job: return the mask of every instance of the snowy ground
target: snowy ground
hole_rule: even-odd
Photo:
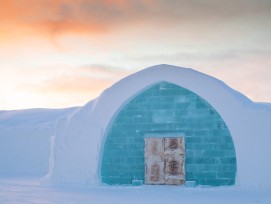
[[[78,203],[82,204],[86,203],[91,204],[121,204],[123,203],[128,204],[151,203],[160,204],[182,203],[193,204],[197,203],[204,204],[229,204],[250,204],[254,203],[261,204],[271,204],[271,189],[265,188],[244,188],[236,186],[232,187],[207,187],[187,188],[175,186],[141,186],[137,187],[129,186],[106,186],[70,187],[49,187],[41,186],[38,179],[10,179],[0,179],[0,204],[18,203],[37,204],[35,203],[50,204],[54,203],[61,204],[69,204]]]

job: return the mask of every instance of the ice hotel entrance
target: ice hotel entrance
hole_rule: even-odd
[[[219,114],[208,102],[198,95],[190,90],[173,83],[165,81],[160,81],[144,88],[124,103],[113,116],[105,132],[105,140],[103,148],[101,164],[101,174],[102,182],[109,184],[131,184],[133,179],[141,180],[146,184],[171,184],[178,185],[185,184],[186,181],[191,181],[201,185],[231,185],[235,183],[236,169],[236,163],[235,150],[231,134],[225,122]]]

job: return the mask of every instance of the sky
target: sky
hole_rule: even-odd
[[[271,0],[230,0],[226,1],[208,0],[42,0],[0,0],[0,110],[10,110],[30,108],[57,108],[75,106],[81,106],[98,96],[101,92],[122,78],[130,74],[156,64],[169,64],[191,68],[217,78],[223,81],[234,89],[244,94],[251,99],[258,102],[271,102]]]

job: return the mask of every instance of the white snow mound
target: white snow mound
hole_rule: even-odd
[[[237,161],[237,184],[244,185],[271,185],[271,162],[268,156],[271,155],[271,113],[270,104],[263,104],[255,103],[240,93],[234,90],[221,81],[212,77],[188,68],[184,68],[163,64],[148,68],[133,74],[121,80],[106,90],[97,98],[67,117],[63,118],[58,122],[55,136],[51,140],[52,147],[49,173],[46,178],[48,182],[55,184],[96,184],[100,183],[100,167],[103,144],[105,140],[105,132],[109,124],[111,119],[123,104],[149,85],[162,81],[167,81],[188,89],[199,95],[211,104],[219,113],[227,124],[232,135],[235,146]]]

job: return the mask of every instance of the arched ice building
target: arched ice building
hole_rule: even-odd
[[[73,114],[59,121],[56,134],[51,140],[52,153],[51,153],[49,174],[47,176],[50,182],[60,184],[66,183],[87,184],[131,184],[133,180],[141,180],[146,184],[174,184],[181,185],[189,181],[196,182],[197,185],[232,185],[237,183],[243,185],[267,185],[271,183],[271,162],[265,158],[271,153],[271,115],[270,106],[254,103],[243,95],[235,91],[217,79],[190,69],[167,65],[157,65],[135,73],[121,80],[106,90],[97,98],[90,102]]]

